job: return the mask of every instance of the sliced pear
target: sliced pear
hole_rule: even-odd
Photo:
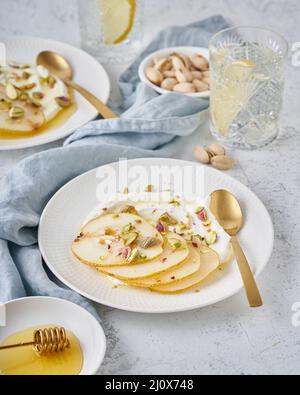
[[[95,218],[84,226],[81,230],[81,235],[72,244],[72,251],[76,257],[84,263],[92,266],[101,267],[127,265],[132,265],[151,260],[158,256],[162,253],[163,238],[155,228],[139,216],[127,213],[121,213],[119,214],[111,214]],[[144,249],[143,241],[148,239],[152,239],[156,242]],[[138,247],[138,253],[135,260],[129,260],[130,252],[135,250]],[[130,240],[133,240],[132,244],[125,255],[121,252]]]
[[[189,277],[198,271],[200,268],[201,261],[200,260],[200,256],[195,247],[189,245],[189,253],[188,257],[184,260],[178,268],[172,269],[166,272],[156,276],[142,280],[129,281],[128,284],[133,286],[147,288],[155,287],[155,286],[174,283]]]
[[[17,132],[24,133],[28,133],[33,132],[41,127],[45,122],[45,118],[43,112],[37,107],[31,104],[26,104],[18,99],[10,101],[7,97],[5,93],[5,89],[3,85],[0,85],[0,128],[1,130]],[[15,108],[20,109],[24,112],[24,115],[18,118],[11,118],[9,114],[11,109],[11,108]]]
[[[192,288],[198,285],[219,267],[220,263],[218,254],[210,248],[203,246],[199,247],[201,263],[200,268],[195,274],[175,283],[174,283],[152,287],[151,290],[156,292],[168,294],[177,294]]]
[[[142,263],[140,264],[123,266],[106,268],[98,268],[98,270],[102,271],[107,274],[121,280],[126,282],[128,279],[129,281],[136,280],[145,279],[168,271],[173,268],[177,268],[187,257],[189,253],[189,249],[185,240],[177,234],[168,233],[164,242],[162,254],[158,257],[148,262]],[[180,248],[175,249],[174,251],[168,241],[168,238],[175,238],[179,240],[181,244]]]

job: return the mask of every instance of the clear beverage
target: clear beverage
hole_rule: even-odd
[[[240,148],[253,149],[269,143],[278,135],[284,84],[284,63],[288,48],[285,40],[279,35],[265,29],[244,27],[224,30],[213,37],[210,43],[211,95],[210,101],[211,123],[212,134],[220,141],[227,145]]]
[[[140,50],[142,45],[142,27],[143,5],[142,0],[79,0],[79,12],[82,47],[103,63],[118,63],[132,59]]]

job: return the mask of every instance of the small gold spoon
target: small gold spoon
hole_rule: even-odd
[[[259,307],[263,305],[263,302],[252,272],[248,262],[241,248],[236,236],[243,224],[243,214],[240,206],[234,195],[227,191],[223,190],[217,190],[211,194],[211,198],[210,209],[220,224],[231,237],[231,242],[235,256],[237,261],[244,285],[250,306],[253,307]]]
[[[54,52],[50,51],[42,51],[37,57],[37,64],[45,67],[54,75],[64,81],[67,86],[72,88],[79,92],[80,94],[94,106],[102,117],[106,119],[115,118],[119,117],[100,100],[95,96],[84,88],[72,81],[73,75],[73,71],[71,66],[67,60],[62,56]]]

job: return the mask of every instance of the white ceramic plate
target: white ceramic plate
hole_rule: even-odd
[[[164,89],[163,89],[149,81],[145,74],[146,69],[153,64],[153,58],[162,58],[168,56],[173,53],[176,52],[180,53],[184,55],[189,56],[193,54],[200,54],[209,60],[209,51],[207,48],[199,47],[172,47],[170,48],[166,48],[155,52],[146,57],[141,63],[139,69],[139,76],[142,81],[157,92],[161,94],[173,93]],[[204,91],[206,92],[193,93],[185,94],[192,97],[199,98],[207,99],[210,95],[210,91]]]
[[[242,282],[236,262],[232,262],[224,271],[220,272],[217,279],[204,287],[199,293],[189,292],[177,295],[163,295],[152,293],[149,290],[122,288],[113,288],[111,280],[102,275],[98,274],[95,270],[80,263],[71,253],[70,246],[86,216],[98,205],[101,199],[100,180],[108,180],[107,184],[111,186],[119,176],[119,164],[115,163],[91,171],[76,178],[63,187],[50,201],[45,209],[41,218],[39,230],[39,244],[44,260],[56,276],[67,285],[81,294],[97,302],[120,309],[146,313],[162,313],[189,310],[206,306],[225,299],[237,293],[242,287]],[[273,246],[274,234],[272,222],[266,209],[259,199],[246,187],[238,181],[222,172],[191,162],[169,159],[136,159],[127,162],[128,172],[143,189],[147,183],[148,172],[138,181],[136,171],[143,169],[147,172],[153,169],[174,168],[177,181],[182,169],[188,169],[184,176],[186,188],[192,185],[206,195],[217,189],[226,189],[235,194],[241,203],[245,216],[245,224],[239,235],[239,239],[256,275],[260,274],[269,260]]]
[[[6,311],[6,326],[0,328],[0,342],[13,333],[29,328],[47,324],[56,324],[65,328],[73,332],[80,342],[83,353],[84,360],[82,369],[80,375],[92,375],[96,373],[103,361],[106,349],[106,340],[103,329],[97,320],[87,311],[78,305],[62,299],[46,297],[28,297],[14,300],[5,304],[4,308]]]
[[[7,56],[7,60],[17,61],[26,63],[35,64],[35,60],[38,53],[45,50],[52,50],[59,53],[67,58],[71,64],[74,70],[74,81],[89,90],[101,100],[106,103],[109,97],[110,91],[110,83],[108,75],[102,66],[91,56],[85,52],[68,44],[51,40],[39,38],[14,36],[4,37],[0,37],[0,43],[6,44]],[[92,120],[98,115],[97,110],[92,106],[80,95],[75,93],[76,102],[78,107],[77,111],[71,117],[66,123],[55,130],[50,130],[32,137],[16,139],[0,139],[0,150],[7,150],[18,149],[35,146],[55,141],[69,135],[77,129]]]

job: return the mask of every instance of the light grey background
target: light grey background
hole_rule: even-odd
[[[249,310],[243,292],[226,301],[202,310],[163,316],[128,313],[100,306],[99,308],[108,340],[108,349],[104,363],[99,373],[106,374],[300,374],[300,328],[292,325],[292,305],[300,300],[299,242],[300,238],[299,216],[300,212],[300,135],[299,106],[300,68],[293,67],[290,59],[287,68],[287,79],[282,124],[282,133],[277,141],[264,149],[250,152],[236,151],[232,153],[239,163],[230,173],[253,190],[264,202],[272,215],[276,234],[275,249],[268,267],[259,280],[265,304],[261,310]],[[155,0],[145,0],[145,43],[161,28],[171,25],[188,23],[219,12],[236,24],[258,25],[272,28],[282,33],[292,43],[300,40],[300,4],[298,0]],[[0,33],[32,35],[52,38],[79,45],[79,32],[76,0],[0,0]],[[0,175],[6,173],[16,162],[32,153],[60,145],[61,141],[46,146],[18,151],[0,152]],[[180,157],[192,160],[192,148],[198,143],[209,141],[208,126],[204,125],[192,138],[186,141]],[[107,69],[113,81],[113,96],[118,96],[115,80],[123,67],[109,65]]]

